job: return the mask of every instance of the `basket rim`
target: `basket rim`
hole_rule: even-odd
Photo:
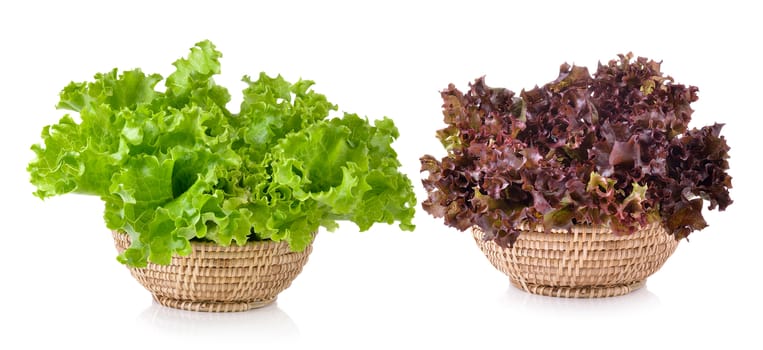
[[[608,224],[596,224],[582,223],[574,224],[568,229],[555,227],[546,232],[542,225],[538,225],[534,228],[531,228],[529,224],[523,222],[516,227],[524,234],[527,233],[531,234],[538,233],[546,234],[548,233],[558,235],[583,234],[597,233],[598,234],[613,234],[613,233]],[[635,232],[655,229],[660,227],[664,228],[661,222],[652,222],[640,227]],[[482,232],[486,231],[478,225],[473,225],[469,228]],[[625,235],[615,235],[618,237],[625,237],[632,236],[630,233]]]
[[[240,252],[262,250],[264,249],[285,248],[294,253],[286,240],[279,241],[268,240],[258,241],[248,241],[243,245],[239,245],[232,241],[230,245],[222,245],[215,242],[190,240],[189,241],[194,251],[216,252],[233,252],[231,251]],[[125,240],[129,246],[131,243],[131,237],[127,232],[120,230],[111,230],[114,239]],[[314,242],[317,232],[312,233],[312,240],[310,244]]]

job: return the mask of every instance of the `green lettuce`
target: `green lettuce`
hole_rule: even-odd
[[[117,260],[130,266],[141,267],[150,262],[168,265],[172,256],[189,254],[191,240],[208,240],[224,246],[256,240],[286,241],[295,252],[305,249],[320,226],[332,231],[338,227],[338,221],[353,221],[362,232],[376,223],[398,223],[403,230],[413,230],[415,198],[410,180],[399,171],[400,164],[391,145],[399,135],[394,123],[386,117],[373,123],[354,114],[345,113],[340,119],[327,117],[338,108],[312,89],[313,81],[302,80],[292,85],[280,76],[270,77],[262,72],[256,81],[246,76],[240,113],[233,114],[225,107],[231,99],[227,89],[214,83],[213,76],[220,73],[220,53],[210,41],[196,43],[188,56],[173,63],[176,69],[165,81],[164,92],[155,88],[164,78],[157,74],[145,74],[139,69],[96,74],[92,82],[70,83],[61,93],[58,108],[72,110],[56,124],[42,128],[42,143],[31,147],[37,157],[28,166],[36,196],[43,198],[70,193],[99,196],[105,203],[104,218],[108,229],[125,231],[133,243]]]

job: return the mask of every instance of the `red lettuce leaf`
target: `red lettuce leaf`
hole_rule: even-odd
[[[451,84],[441,93],[445,127],[436,133],[448,154],[440,159],[427,155],[421,158],[422,170],[426,174],[422,181],[429,197],[421,205],[433,216],[444,219],[445,224],[463,230],[478,225],[485,231],[485,238],[506,246],[512,245],[522,224],[552,228],[567,228],[576,223],[608,223],[616,234],[627,234],[657,219],[678,239],[706,226],[702,213],[702,203],[709,200],[709,208],[723,210],[732,203],[728,190],[731,186],[731,177],[726,173],[729,147],[721,134],[722,123],[693,130],[688,125],[693,111],[689,104],[697,100],[698,87],[679,85],[660,71],[660,63],[628,54],[599,66],[592,76],[586,67],[561,65],[558,78],[540,87],[521,91],[518,96],[508,89],[489,87],[483,77],[476,79],[464,93]]]

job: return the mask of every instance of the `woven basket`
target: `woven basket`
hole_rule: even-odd
[[[312,250],[312,243],[302,252],[292,252],[286,242],[262,241],[264,242],[250,242],[244,246],[233,245],[225,247],[212,243],[192,242],[192,253],[187,256],[174,256],[170,265],[158,265],[150,263],[144,268],[129,268],[131,273],[153,296],[159,304],[174,308],[195,311],[228,312],[242,311],[265,306],[275,301],[278,294],[287,288],[301,271]],[[113,236],[117,249],[120,253],[129,247],[130,241],[128,234],[114,231]]]
[[[643,286],[647,277],[656,272],[676,249],[678,242],[658,224],[652,224],[631,235],[615,236],[606,226],[578,225],[574,226],[571,233],[565,230],[554,230],[549,234],[544,233],[541,227],[536,231],[523,229],[513,248],[501,248],[495,242],[482,240],[484,232],[476,226],[472,229],[476,242],[491,263],[499,270],[508,275],[513,285],[530,293],[549,296],[564,297],[587,298],[616,296],[626,294]]]

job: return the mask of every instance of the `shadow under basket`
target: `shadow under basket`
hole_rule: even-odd
[[[617,296],[629,293],[643,286],[647,277],[656,272],[674,252],[679,242],[659,224],[651,224],[630,235],[615,236],[607,226],[581,225],[574,225],[571,233],[566,230],[554,230],[547,234],[540,228],[536,230],[523,230],[512,248],[502,248],[492,241],[482,241],[484,233],[479,227],[473,227],[472,232],[477,244],[493,266],[509,276],[510,282],[516,287],[533,294],[560,297],[589,298]]]
[[[187,256],[173,256],[171,265],[158,265],[150,263],[144,268],[128,268],[133,276],[150,292],[158,303],[168,307],[193,311],[224,312],[244,311],[265,306],[275,301],[278,294],[287,288],[302,270],[312,250],[312,242],[303,252],[292,252],[286,242],[261,241],[263,242],[250,242],[243,246],[232,245],[225,247],[212,243],[200,242],[191,242],[192,252]],[[112,231],[117,249],[120,253],[130,246],[130,237],[125,233]]]

